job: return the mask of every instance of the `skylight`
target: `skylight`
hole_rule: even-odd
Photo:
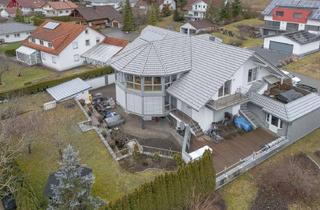
[[[54,22],[50,22],[46,23],[43,27],[44,28],[52,30],[59,26],[60,23]]]

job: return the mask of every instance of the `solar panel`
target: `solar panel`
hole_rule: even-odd
[[[47,29],[53,30],[54,29],[58,26],[59,26],[60,23],[54,22],[50,22],[46,23],[43,27]]]

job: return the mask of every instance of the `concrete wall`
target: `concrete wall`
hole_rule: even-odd
[[[91,79],[85,81],[92,87],[91,90],[106,86],[107,85],[114,84],[115,82],[115,74],[108,74],[110,75],[106,75],[98,77]]]
[[[296,140],[301,138],[315,130],[315,129],[320,128],[320,122],[319,124],[320,114],[320,109],[316,109],[318,110],[313,111],[306,115],[300,118],[299,118],[291,123],[288,128],[288,134],[287,138],[290,140]]]

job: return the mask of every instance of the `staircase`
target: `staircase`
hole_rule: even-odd
[[[190,128],[191,128],[193,132],[196,137],[200,137],[204,135],[204,134],[201,128],[198,123],[192,120],[190,124]]]
[[[257,92],[266,84],[262,81],[258,80],[259,81],[255,81],[251,86],[248,91],[246,95],[247,95],[248,97],[249,93],[253,92]]]
[[[259,127],[260,127],[261,123],[260,125],[259,121],[252,112],[248,110],[247,105],[248,104],[242,104],[240,107],[240,114],[244,117],[251,123],[254,128],[255,129]]]

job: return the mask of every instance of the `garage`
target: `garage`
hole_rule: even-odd
[[[283,52],[290,54],[294,53],[293,52],[293,48],[295,47],[291,44],[288,44],[274,41],[270,41],[270,43],[269,47],[271,50],[275,50]]]

